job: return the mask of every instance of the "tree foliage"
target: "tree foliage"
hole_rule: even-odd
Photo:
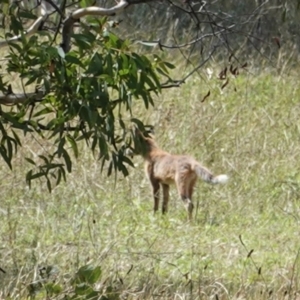
[[[146,109],[153,104],[153,95],[161,92],[161,80],[166,80],[169,68],[174,68],[171,64],[163,61],[158,55],[147,56],[136,53],[128,40],[119,38],[109,30],[112,25],[106,17],[90,19],[81,25],[81,30],[72,34],[72,47],[70,52],[64,51],[63,46],[54,46],[52,34],[44,30],[27,38],[23,33],[23,25],[24,19],[33,17],[21,10],[15,15],[11,13],[13,4],[6,18],[10,20],[10,31],[20,36],[20,40],[9,42],[5,68],[6,73],[18,73],[23,87],[22,93],[26,95],[26,90],[34,85],[35,89],[28,97],[18,96],[2,74],[0,82],[0,89],[4,95],[3,99],[9,104],[11,94],[17,104],[1,110],[0,117],[1,142],[0,147],[1,156],[10,168],[15,154],[22,145],[22,133],[26,135],[30,134],[51,142],[54,147],[36,158],[25,157],[32,166],[25,177],[29,185],[33,179],[42,177],[46,179],[49,190],[62,179],[66,180],[66,172],[72,172],[72,156],[78,157],[79,153],[78,145],[83,140],[93,152],[99,156],[102,170],[106,162],[108,176],[114,171],[121,171],[125,177],[128,173],[127,166],[133,163],[124,153],[131,139],[130,128],[131,121],[141,126],[144,125],[131,114],[134,101],[142,101]]]

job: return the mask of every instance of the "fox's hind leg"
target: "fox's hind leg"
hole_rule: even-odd
[[[192,197],[194,189],[195,184],[197,180],[197,178],[193,178],[193,180],[192,178],[188,184],[188,198],[192,200]]]
[[[186,208],[189,214],[189,218],[191,221],[192,217],[192,213],[194,208],[194,204],[192,202],[192,197],[194,189],[195,184],[197,180],[197,178],[193,178],[188,181],[187,184],[187,194],[189,202],[188,200],[187,206]]]
[[[162,184],[163,192],[163,199],[162,212],[163,214],[167,213],[168,208],[169,196],[169,185],[166,184]]]
[[[188,213],[188,217],[190,221],[191,220],[194,206],[192,202],[192,196],[193,190],[196,180],[196,178],[191,178],[190,174],[186,173],[176,177],[175,180],[179,195],[184,203],[186,209]]]

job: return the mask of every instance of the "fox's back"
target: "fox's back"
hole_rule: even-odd
[[[174,155],[160,150],[158,151],[153,151],[152,156],[151,154],[151,159],[146,162],[146,169],[148,169],[147,173],[152,172],[152,176],[157,179],[161,182],[167,184],[172,184],[175,180],[175,176],[185,176],[194,174],[193,168],[193,164],[196,162],[194,158],[190,156],[186,155]]]

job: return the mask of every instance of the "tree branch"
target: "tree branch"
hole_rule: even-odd
[[[64,15],[61,9],[51,0],[43,0],[45,1],[51,5],[54,10],[55,11],[59,13],[61,17],[64,17]]]
[[[46,5],[44,2],[41,2],[40,12],[39,13],[40,15],[34,23],[26,30],[21,34],[17,35],[2,41],[0,41],[0,48],[7,46],[9,43],[10,42],[19,41],[22,37],[23,36],[29,36],[37,32],[40,27],[41,24],[47,19],[48,15],[48,13]]]
[[[147,46],[152,46],[150,47],[158,46],[160,50],[161,49],[165,48],[168,49],[176,49],[185,48],[200,42],[206,38],[211,37],[217,34],[221,34],[227,31],[225,30],[227,29],[222,29],[215,34],[213,33],[209,33],[202,35],[199,37],[187,43],[179,44],[171,44],[173,45],[162,44],[160,40],[156,41],[144,41],[136,40],[135,43],[141,44]],[[230,26],[229,28],[230,28],[234,26]]]
[[[30,99],[35,102],[40,101],[42,100],[45,95],[44,92],[40,91],[36,92],[26,93],[14,94],[16,93],[8,94],[4,94],[0,95],[0,104],[9,105],[13,105],[23,103],[29,99]]]
[[[198,70],[204,66],[213,55],[216,49],[214,46],[212,50],[204,60],[183,78],[179,80],[174,80],[170,81],[170,80],[162,84],[161,87],[162,89],[166,89],[176,87],[180,87],[181,85],[181,84],[185,83],[187,79],[191,76]]]
[[[88,16],[112,16],[123,11],[127,6],[135,4],[140,4],[154,1],[150,0],[120,0],[118,4],[110,8],[103,8],[94,6],[85,8],[78,9],[71,13],[69,17],[64,20],[63,24],[62,37],[62,41],[61,46],[65,53],[69,52],[71,48],[71,38],[73,33],[74,23],[83,17]],[[47,18],[49,13],[47,10],[46,3],[49,3],[56,11],[62,15],[62,13],[58,7],[54,4],[52,0],[45,0],[41,1],[41,5],[38,19],[26,30],[23,33],[2,41],[0,41],[0,48],[6,46],[11,42],[15,41],[19,41],[23,36],[29,36],[37,32],[40,26]],[[30,98],[34,101],[41,101],[44,96],[45,96],[43,92],[34,92],[36,93],[10,94],[0,94],[0,104],[9,105],[13,105],[23,103]],[[153,0],[158,1],[160,0]]]
[[[7,39],[2,41],[0,41],[0,48],[7,46],[10,42],[18,41],[20,40],[22,36],[28,36],[32,35],[37,32],[39,28],[42,23],[46,19],[48,15],[47,14],[43,16],[41,16],[32,24],[33,25],[26,30],[25,30],[23,34],[20,34]]]
[[[71,47],[70,42],[71,44],[71,37],[73,33],[74,23],[84,16],[92,15],[95,16],[112,16],[124,10],[129,4],[129,2],[125,0],[121,0],[116,6],[107,9],[93,6],[92,7],[82,8],[77,10],[72,13],[71,14],[64,22],[62,33],[62,41],[61,46],[65,53],[69,52]]]

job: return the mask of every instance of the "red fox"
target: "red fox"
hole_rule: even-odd
[[[144,158],[146,175],[151,183],[154,200],[154,213],[159,209],[159,191],[161,186],[163,193],[162,213],[164,214],[168,211],[169,193],[169,185],[175,183],[179,194],[184,203],[186,209],[188,213],[188,219],[192,219],[193,206],[192,199],[193,190],[198,177],[202,178],[206,182],[211,184],[226,183],[228,179],[228,176],[224,174],[215,176],[208,169],[203,166],[192,157],[187,155],[174,155],[160,149],[153,138],[150,136],[146,137],[136,128],[135,133],[137,143],[140,149],[136,149],[132,150],[128,149],[127,154],[131,156],[138,154]]]

